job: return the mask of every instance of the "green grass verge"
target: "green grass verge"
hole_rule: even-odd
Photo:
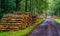
[[[56,22],[60,24],[60,19],[54,19]]]
[[[0,36],[24,36],[30,32],[35,26],[43,21],[43,19],[38,19],[38,22],[31,26],[30,26],[23,30],[13,31],[12,31],[0,32]]]

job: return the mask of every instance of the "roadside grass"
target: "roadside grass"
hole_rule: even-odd
[[[59,19],[55,19],[53,20],[60,24],[60,19],[58,18]]]
[[[43,21],[43,19],[41,18],[39,18],[37,23],[35,23],[32,25],[23,30],[13,31],[12,31],[0,32],[0,36],[24,36],[30,32],[35,26]]]

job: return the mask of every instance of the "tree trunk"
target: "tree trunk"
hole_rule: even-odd
[[[30,1],[30,12],[31,10],[31,0]]]
[[[27,13],[27,0],[25,0],[25,10]]]
[[[20,7],[19,6],[20,4],[19,3],[23,0],[16,0],[16,11],[18,11]]]
[[[18,11],[18,0],[16,0],[16,11]]]

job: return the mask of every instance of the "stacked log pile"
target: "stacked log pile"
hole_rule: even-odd
[[[1,24],[0,25],[2,25],[2,27],[0,27],[1,29],[0,30],[4,29],[5,31],[5,29],[10,30],[14,30],[12,29],[17,30],[21,29],[21,24],[22,24],[19,16],[17,15],[11,14],[7,14],[5,15],[4,15],[1,21]],[[2,28],[5,26],[8,26],[6,28]]]
[[[59,16],[53,15],[52,18],[57,19],[58,17]]]
[[[23,28],[24,27],[22,26],[27,27],[33,23],[34,22],[36,21],[36,17],[33,17],[31,13],[27,12],[21,12],[23,13],[16,12],[18,13],[9,14],[5,14],[2,19],[0,25],[0,30],[19,30]],[[34,20],[35,18],[35,21]]]
[[[38,15],[36,14],[35,13],[32,17],[32,22],[35,23],[39,21],[36,19],[38,19]]]

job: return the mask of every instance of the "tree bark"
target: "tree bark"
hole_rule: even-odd
[[[25,0],[25,10],[27,13],[27,0]]]
[[[23,0],[16,0],[16,11],[18,11],[20,7],[19,6],[20,4],[19,3]]]
[[[31,10],[31,0],[30,1],[30,12]]]

